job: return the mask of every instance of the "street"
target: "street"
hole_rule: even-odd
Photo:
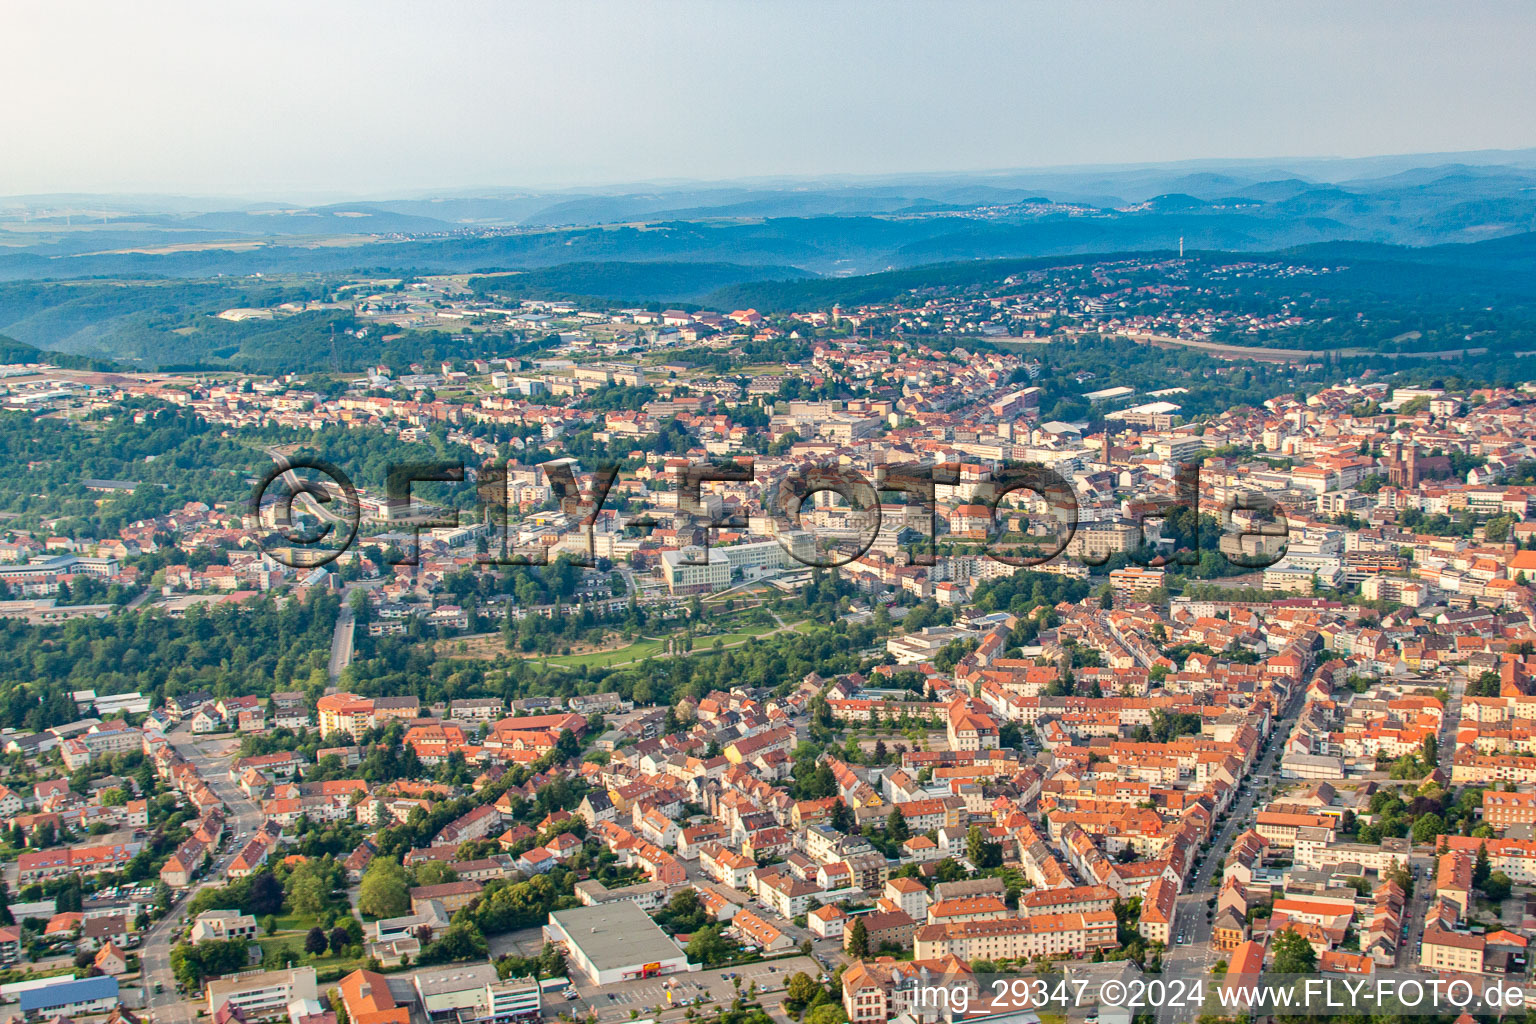
[[[150,1020],[172,1024],[190,1024],[196,1017],[200,1005],[195,1001],[185,1001],[178,995],[169,962],[170,947],[181,930],[186,903],[201,889],[225,883],[224,871],[246,841],[239,838],[243,833],[248,839],[264,821],[260,808],[228,780],[228,758],[214,760],[203,753],[186,724],[182,722],[166,733],[167,738],[179,753],[195,766],[202,777],[225,804],[227,836],[222,851],[217,852],[212,866],[202,879],[178,895],[167,914],[152,926],[146,934],[140,953],[147,1014]],[[228,742],[230,737],[219,737],[213,742]]]
[[[1238,834],[1252,823],[1255,805],[1262,786],[1267,786],[1274,775],[1289,732],[1297,719],[1303,702],[1300,691],[1289,703],[1282,718],[1276,721],[1257,762],[1244,781],[1244,792],[1214,837],[1208,852],[1186,889],[1176,900],[1174,917],[1170,927],[1171,944],[1163,956],[1163,973],[1168,978],[1194,979],[1207,977],[1219,956],[1211,944],[1212,922],[1207,903],[1216,892],[1212,885],[1213,878],[1219,877],[1227,848]],[[1158,1024],[1172,1024],[1182,1011],[1177,1007],[1162,1007],[1157,1012]],[[1185,944],[1178,941],[1181,936],[1188,940]]]

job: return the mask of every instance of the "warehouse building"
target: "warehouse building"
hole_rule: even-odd
[[[545,931],[546,940],[564,945],[569,965],[593,984],[604,985],[632,979],[696,970],[696,966],[689,964],[683,950],[634,903],[624,901],[551,912]]]
[[[20,1011],[27,1018],[41,1017],[72,1016],[106,1012],[119,1005],[119,989],[117,979],[107,976],[64,981],[24,991],[19,994]]]

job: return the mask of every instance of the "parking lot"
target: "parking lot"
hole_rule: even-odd
[[[739,978],[741,995],[755,983],[758,995],[782,992],[790,976],[801,971],[818,978],[823,972],[822,966],[810,957],[796,956],[775,961],[629,981],[598,988],[581,982],[576,985],[580,998],[560,1008],[579,1018],[586,1016],[589,1006],[602,1018],[628,1018],[633,1010],[641,1017],[648,1017],[654,1007],[679,1009],[699,998],[705,1004],[727,1003],[739,993],[735,983]],[[764,1002],[777,1004],[777,998]],[[669,990],[673,1001],[667,1003]]]

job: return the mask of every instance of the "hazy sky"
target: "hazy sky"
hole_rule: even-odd
[[[1345,156],[1536,146],[1536,3],[1502,3],[998,2],[737,2],[516,3],[263,1],[255,4],[7,0],[3,22],[10,43],[0,69],[0,195],[76,191],[156,191],[250,195],[377,194],[486,185],[548,187],[651,180],[968,170],[1222,157]]]

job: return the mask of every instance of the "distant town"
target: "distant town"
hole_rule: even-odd
[[[0,848],[10,923],[0,928],[1,996],[30,1018],[379,1024],[714,1019],[748,1011],[778,1022],[1046,1020],[1048,1005],[960,1011],[922,1001],[935,978],[980,993],[987,974],[1114,979],[1400,972],[1525,982],[1536,866],[1536,603],[1536,388],[1371,372],[1344,377],[1308,353],[1248,358],[1236,336],[1295,326],[1311,314],[1142,308],[1179,289],[1123,291],[1099,272],[1007,279],[985,294],[772,315],[487,298],[463,277],[359,281],[341,303],[382,346],[402,331],[439,331],[442,351],[504,338],[523,353],[376,365],[364,373],[135,372],[26,363],[0,368],[6,418],[49,439],[5,474],[0,621],[18,662],[3,712]],[[356,475],[358,538],[326,565],[290,559],[289,517],[335,522],[334,504],[249,494],[261,473],[310,456]],[[1047,495],[1004,487],[1008,465],[1047,467],[1071,487],[1076,525],[1067,532]],[[383,465],[456,460],[468,475],[390,494]],[[873,501],[805,485],[827,469],[868,482]],[[893,486],[893,467],[933,468],[931,495]],[[687,499],[685,470],[700,464],[753,471],[708,479]],[[225,309],[226,321],[281,319],[305,308]],[[1178,274],[1176,261],[1130,262],[1124,273]],[[1234,263],[1232,275],[1285,275],[1286,266]],[[1253,404],[1234,396],[1267,380],[1277,386]]]

